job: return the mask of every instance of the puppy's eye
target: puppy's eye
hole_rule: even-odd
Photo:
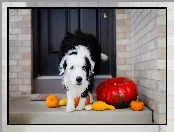
[[[72,66],[70,68],[72,71],[74,67]]]
[[[86,67],[84,66],[83,65],[82,70],[86,70]]]

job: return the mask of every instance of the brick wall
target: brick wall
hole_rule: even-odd
[[[28,94],[32,92],[32,60],[31,62],[32,54],[32,41],[31,36],[32,32],[31,27],[31,10],[29,9],[10,9],[9,12],[9,66],[10,64],[9,71],[9,84],[10,97],[17,96],[23,94]]]
[[[154,110],[154,117],[155,123],[165,124],[166,122],[166,70],[166,26],[166,18],[165,14],[166,14],[165,10],[161,10],[139,9],[138,10],[132,9],[116,9],[116,20],[117,46],[117,76],[125,76],[130,77],[138,84],[139,98],[142,100],[150,107]]]
[[[126,76],[130,77],[132,76],[131,67],[131,55],[130,48],[131,44],[130,37],[131,26],[130,15],[131,10],[129,9],[116,9],[116,45],[117,57],[116,61],[117,67],[117,76]]]
[[[166,122],[166,85],[165,87],[166,81],[166,41],[166,11],[164,10],[154,9],[150,10],[146,9],[141,9],[136,10],[132,10],[131,15],[131,55],[132,61],[133,77],[136,82],[138,86],[139,96],[146,104],[154,110],[154,119],[156,123],[165,124]]]

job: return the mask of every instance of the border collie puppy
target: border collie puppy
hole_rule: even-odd
[[[82,32],[78,30],[73,34],[68,32],[63,40],[62,40],[60,48],[60,59],[61,61],[59,65],[60,74],[58,74],[63,76],[63,78],[62,83],[67,93],[67,97],[68,101],[66,110],[67,112],[78,111],[82,110],[85,108],[85,104],[86,98],[88,95],[90,98],[90,103],[94,102],[93,101],[92,95],[91,95],[94,84],[93,80],[94,74],[99,72],[99,65],[102,60],[105,61],[109,58],[105,55],[106,54],[101,53],[101,49],[98,43],[96,38],[91,34],[83,33]],[[81,97],[78,105],[75,109],[74,102],[74,98],[77,98],[75,97]]]

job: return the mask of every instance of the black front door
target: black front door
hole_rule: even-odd
[[[37,36],[35,33],[34,39],[38,39],[34,41],[34,48],[36,48],[34,51],[34,72],[34,78],[37,78],[39,76],[56,76],[59,74],[58,65],[60,61],[58,56],[60,44],[66,33],[69,32],[73,33],[74,30],[81,29],[81,31],[93,34],[98,40],[100,44],[103,53],[107,54],[109,56],[109,60],[105,62],[101,63],[101,71],[100,75],[110,75],[115,76],[116,71],[115,70],[115,50],[116,50],[114,41],[115,35],[114,30],[115,32],[115,25],[114,14],[115,14],[113,9],[63,9],[40,9],[34,10],[34,31],[38,31]]]

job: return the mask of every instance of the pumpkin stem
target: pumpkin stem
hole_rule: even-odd
[[[138,96],[137,97],[136,101],[138,102],[139,101]]]

